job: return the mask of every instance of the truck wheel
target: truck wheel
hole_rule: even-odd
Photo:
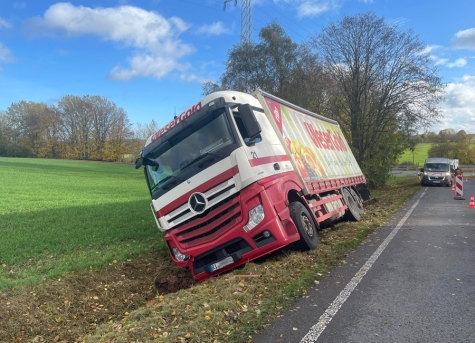
[[[350,188],[350,193],[356,202],[360,215],[364,214],[364,209],[363,202],[360,196],[357,191],[356,191],[352,188]]]
[[[352,221],[360,221],[361,219],[361,214],[358,205],[356,201],[353,197],[350,192],[347,188],[343,188],[342,187],[341,192],[344,202],[348,207],[346,211],[345,216],[346,218]]]
[[[310,214],[306,208],[302,203],[298,202],[292,202],[290,205],[290,215],[296,226],[300,235],[300,239],[297,244],[302,251],[312,250],[317,247],[319,241],[315,224]]]

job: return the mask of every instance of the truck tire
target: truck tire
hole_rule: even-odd
[[[296,226],[300,236],[300,239],[297,243],[301,251],[314,250],[318,245],[319,241],[316,226],[310,214],[307,209],[302,203],[298,202],[292,202],[289,207],[290,209],[290,215]]]
[[[363,201],[358,193],[355,189],[351,188],[350,189],[350,193],[353,197],[356,202],[360,215],[364,214],[365,211],[364,210]]]
[[[342,187],[341,192],[344,202],[348,207],[345,214],[345,218],[352,221],[360,221],[361,219],[361,213],[357,202],[353,197],[350,192],[347,188],[343,188]]]

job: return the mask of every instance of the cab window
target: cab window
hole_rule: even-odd
[[[247,143],[249,142],[251,138],[244,125],[242,120],[240,116],[237,112],[234,112],[234,118],[240,134],[242,137],[245,143]],[[258,143],[262,141],[262,138],[260,134],[254,139],[254,143]]]

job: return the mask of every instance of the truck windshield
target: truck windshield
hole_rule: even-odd
[[[449,166],[448,164],[440,163],[427,163],[425,167],[425,170],[428,171],[434,171],[445,172],[449,171]]]
[[[193,174],[199,172],[206,167],[228,155],[224,148],[232,145],[235,141],[225,115],[224,109],[219,113],[215,113],[205,119],[186,128],[170,139],[156,148],[149,154],[146,157],[157,162],[159,166],[146,166],[146,173],[149,183],[150,189],[152,193],[161,189],[165,192],[172,188],[164,185],[172,184],[176,185],[182,182]]]

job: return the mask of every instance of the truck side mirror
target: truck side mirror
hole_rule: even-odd
[[[139,157],[141,158],[137,158],[135,162],[135,169],[139,169],[143,164],[143,157]]]
[[[139,169],[142,165],[154,166],[158,168],[159,167],[159,163],[155,161],[145,157],[139,157],[135,162],[135,169]]]
[[[251,139],[256,137],[262,132],[259,122],[258,122],[250,105],[248,104],[242,104],[238,106],[238,110],[246,130],[249,135]]]
[[[424,172],[424,168],[420,168],[421,169],[419,170],[422,174]]]

